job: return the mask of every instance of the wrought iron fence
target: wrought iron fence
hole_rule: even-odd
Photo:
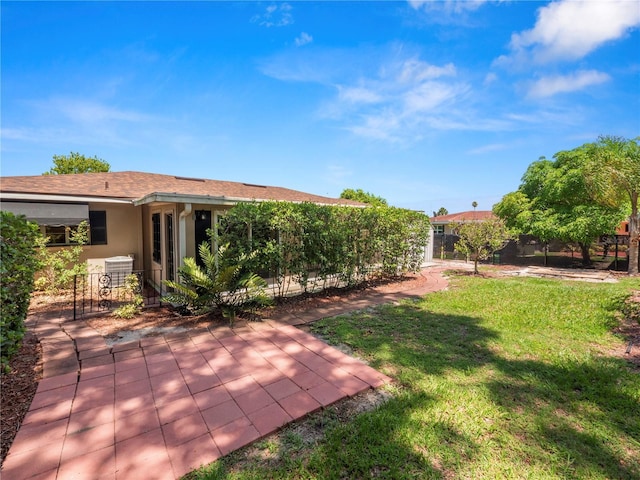
[[[121,305],[132,302],[137,295],[142,297],[144,306],[159,305],[161,301],[161,295],[159,291],[163,279],[161,270],[146,271],[120,272],[107,273],[99,272],[74,276],[73,299],[74,320],[86,314],[112,310]]]

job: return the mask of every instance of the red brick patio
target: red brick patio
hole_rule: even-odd
[[[85,478],[116,479],[174,479],[272,433],[289,423],[340,400],[391,381],[389,377],[292,326],[372,305],[424,294],[447,286],[438,270],[424,270],[423,275],[430,281],[419,291],[406,291],[382,295],[369,292],[348,303],[340,302],[329,308],[243,326],[233,329],[226,327],[159,337],[147,337],[135,342],[108,347],[101,336],[82,321],[73,322],[64,318],[28,319],[43,345],[44,375],[30,408],[5,460],[1,473],[4,480],[35,478],[39,480]]]

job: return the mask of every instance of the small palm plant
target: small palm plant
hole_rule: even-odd
[[[266,292],[267,282],[254,273],[246,272],[244,266],[252,255],[241,255],[238,259],[228,258],[226,254],[228,245],[220,246],[215,254],[213,253],[209,242],[203,242],[199,247],[199,252],[204,266],[199,266],[194,258],[188,257],[184,259],[184,264],[178,271],[181,282],[167,281],[163,282],[174,291],[163,297],[163,301],[182,306],[187,311],[192,314],[203,314],[218,308],[232,323],[239,311],[246,311],[271,304],[271,299]]]

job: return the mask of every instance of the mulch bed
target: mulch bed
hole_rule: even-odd
[[[32,399],[37,389],[38,383],[42,377],[41,348],[34,334],[27,332],[23,340],[21,348],[10,361],[9,372],[0,374],[0,461],[3,461],[28,410]]]
[[[373,281],[351,288],[331,288],[320,292],[309,294],[304,294],[278,299],[275,305],[263,309],[251,314],[239,316],[236,323],[243,321],[256,321],[282,313],[294,313],[307,311],[332,304],[339,300],[348,300],[366,291],[372,291],[378,293],[385,293],[412,290],[418,288],[426,283],[426,279],[421,275],[408,275],[400,279],[383,281]],[[117,336],[118,332],[136,330],[144,328],[178,328],[195,329],[228,324],[228,319],[224,319],[220,311],[202,315],[185,316],[166,306],[145,308],[142,314],[132,319],[119,319],[109,314],[90,315],[86,318],[86,322],[106,338],[113,339]]]

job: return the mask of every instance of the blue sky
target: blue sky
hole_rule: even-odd
[[[114,171],[135,170],[281,186],[336,197],[345,188],[360,188],[386,198],[392,205],[431,212],[443,206],[451,212],[470,210],[473,200],[487,210],[505,194],[516,189],[527,166],[539,158],[592,141],[603,134],[633,138],[640,134],[640,2],[630,1],[453,1],[365,2],[7,2],[1,2],[2,175],[38,175],[51,168],[53,155],[73,151],[107,160]]]

